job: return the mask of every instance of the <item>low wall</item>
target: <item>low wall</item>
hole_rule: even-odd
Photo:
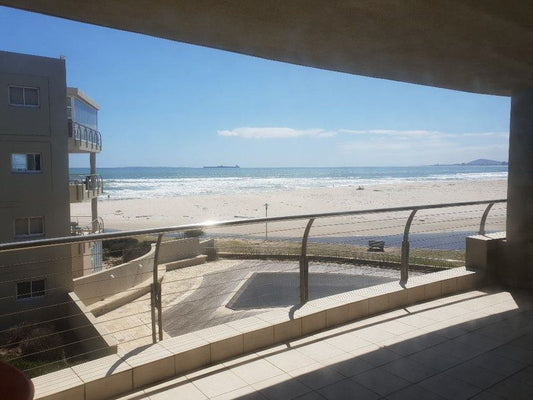
[[[200,242],[200,250],[201,254],[207,255],[207,260],[209,261],[216,260],[217,258],[217,252],[215,246],[215,239],[210,239]]]
[[[168,241],[162,242],[160,247],[159,254],[159,264],[162,264],[183,259],[191,258],[195,257],[200,254],[200,245],[199,240],[196,236],[195,238],[188,238]]]
[[[108,333],[104,327],[98,325],[95,318],[87,309],[74,292],[70,292],[66,312],[68,316],[67,323],[70,330],[76,336],[77,346],[80,346],[86,358],[93,359],[116,353],[117,349],[116,341]]]
[[[134,287],[151,278],[152,280],[155,245],[152,245],[151,249],[147,254],[123,264],[89,275],[74,279],[74,291],[81,301],[87,306]],[[158,263],[162,264],[182,259],[194,257],[200,254],[199,238],[188,238],[162,242],[160,247]]]

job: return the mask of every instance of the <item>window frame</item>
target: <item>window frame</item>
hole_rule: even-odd
[[[37,237],[41,237],[45,236],[45,220],[44,216],[30,216],[28,217],[15,217],[13,221],[13,235],[14,239],[20,239]],[[42,233],[31,233],[31,219],[42,219]],[[20,219],[25,219],[26,221],[27,229],[25,234],[16,234],[16,221]]]
[[[42,154],[41,152],[30,152],[26,153],[11,153],[11,172],[15,174],[41,174],[43,170],[42,159],[43,159]],[[18,170],[14,169],[13,162],[13,156],[16,155],[25,155],[27,159],[28,154],[29,155],[33,155],[34,161],[35,164],[35,155],[39,155],[39,165],[40,169],[38,170]]]
[[[13,85],[8,85],[8,103],[9,105],[14,107],[33,108],[40,108],[41,103],[40,102],[40,88],[38,87],[29,86]],[[23,91],[23,104],[19,104],[13,103],[11,101],[11,97],[10,92],[11,88],[21,88]],[[37,90],[37,105],[30,104],[26,104],[26,98],[25,89],[33,89]]]
[[[25,281],[20,281],[16,283],[15,288],[15,297],[16,301],[30,301],[33,299],[43,298],[46,294],[46,281],[45,277],[40,279],[33,279]],[[19,294],[19,284],[25,284],[29,282],[30,288],[28,295]],[[43,290],[34,290],[34,283],[38,282],[42,282]]]

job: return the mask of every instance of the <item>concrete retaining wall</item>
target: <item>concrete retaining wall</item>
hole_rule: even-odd
[[[185,238],[187,239],[182,239],[162,242],[159,253],[159,263],[162,264],[183,259],[193,258],[200,254],[200,246],[198,238]]]
[[[81,301],[87,306],[134,287],[149,279],[152,279],[153,264],[155,248],[153,244],[151,249],[147,254],[123,264],[89,275],[74,279],[74,291]],[[159,254],[159,264],[162,264],[182,259],[195,257],[200,254],[199,238],[190,238],[162,242]]]
[[[94,359],[116,353],[117,349],[116,341],[110,336],[105,328],[97,323],[95,317],[89,312],[85,306],[73,292],[70,292],[66,312],[68,316],[67,324],[69,329],[75,334],[77,341],[77,345],[80,346],[83,352],[88,359]]]

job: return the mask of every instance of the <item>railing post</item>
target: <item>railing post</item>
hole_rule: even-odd
[[[412,222],[418,209],[413,209],[407,221],[405,226],[404,233],[401,250],[401,276],[400,283],[406,283],[408,279],[409,259],[409,252],[410,248],[409,239],[409,233]]]
[[[152,341],[154,345],[157,341],[156,336],[156,325],[155,304],[155,297],[156,297],[154,284],[153,283],[150,285],[151,291],[150,290],[151,296],[150,300],[151,310],[151,319],[152,337]]]
[[[486,220],[491,209],[495,203],[494,202],[490,202],[492,203],[489,203],[485,210],[483,214],[480,222],[479,235],[485,235],[485,228]]]
[[[158,278],[158,266],[159,250],[164,233],[159,233],[157,240],[154,254],[153,271],[153,281],[151,285],[151,305],[152,339],[153,343],[156,343],[156,317],[155,312],[157,308],[157,321],[159,336],[158,334],[159,340],[163,340],[162,317],[162,309],[161,294],[162,290]]]
[[[302,239],[301,252],[299,264],[300,270],[300,302],[303,306],[308,300],[309,296],[309,287],[308,283],[309,279],[308,274],[309,267],[307,253],[307,243],[310,230],[313,223],[315,219],[311,218],[308,222],[303,235]]]

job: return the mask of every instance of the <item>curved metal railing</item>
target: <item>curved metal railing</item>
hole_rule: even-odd
[[[95,149],[101,150],[102,146],[102,140],[100,132],[84,125],[78,123],[74,121],[69,121],[69,137],[71,137],[78,143],[84,143],[88,147]]]
[[[85,235],[104,232],[104,221],[102,217],[99,217],[88,222],[81,222],[83,221],[92,218],[91,216],[71,216],[71,235]]]
[[[100,175],[96,174],[90,174],[88,175],[77,175],[71,176],[69,180],[69,184],[76,185],[84,185],[85,190],[99,190],[103,191],[103,179]]]
[[[227,227],[287,221],[307,220],[307,226],[301,239],[301,252],[299,260],[300,292],[300,304],[307,302],[309,295],[309,265],[307,251],[307,242],[313,223],[316,219],[327,218],[410,211],[410,215],[406,222],[401,252],[401,283],[405,283],[408,279],[409,261],[409,234],[411,224],[416,213],[421,210],[481,205],[487,205],[481,219],[478,234],[484,234],[486,220],[492,206],[497,203],[506,203],[507,199],[436,204],[428,205],[372,209],[310,214],[292,215],[276,217],[254,218],[210,222],[146,229],[90,234],[86,235],[55,238],[0,244],[0,252],[13,251],[43,247],[96,241],[145,235],[157,235],[153,264],[153,282],[151,286],[151,293],[152,341],[156,343],[158,331],[160,341],[163,333],[162,325],[161,286],[158,277],[159,249],[163,236],[167,233],[218,227]]]

